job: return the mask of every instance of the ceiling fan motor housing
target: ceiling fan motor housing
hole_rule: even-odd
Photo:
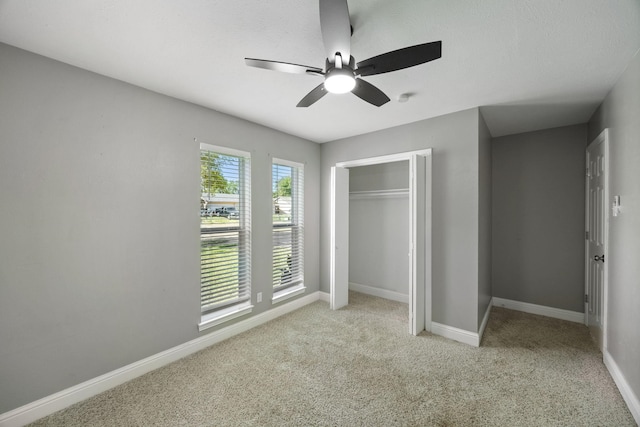
[[[327,72],[328,73],[331,69],[335,68],[335,62],[330,62],[329,59],[326,59],[325,66],[325,72]],[[350,59],[348,64],[347,67],[355,71],[356,65],[355,60],[353,56],[350,56]],[[344,61],[342,67],[345,68],[345,66]]]

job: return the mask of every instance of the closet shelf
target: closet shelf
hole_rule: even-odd
[[[366,191],[351,191],[349,194],[350,199],[355,200],[359,199],[382,198],[394,198],[407,197],[409,194],[409,188],[403,189],[374,190]]]

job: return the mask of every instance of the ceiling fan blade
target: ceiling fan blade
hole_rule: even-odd
[[[351,28],[347,0],[319,0],[319,10],[321,31],[328,61],[332,63],[335,61],[335,54],[339,53],[345,63],[349,64],[350,55]]]
[[[378,107],[390,101],[390,98],[379,89],[378,88],[362,79],[358,78],[356,80],[356,85],[352,91],[352,93],[367,102]]]
[[[245,58],[246,65],[259,68],[276,71],[291,73],[307,74],[308,73],[323,74],[323,70],[319,68],[308,66],[276,61],[265,60],[250,58]]]
[[[328,93],[324,87],[324,83],[321,83],[304,97],[295,107],[308,107],[313,104]]]
[[[367,76],[385,73],[411,67],[437,59],[441,57],[442,41],[437,41],[408,47],[385,53],[365,60],[358,63],[356,73],[362,76]]]

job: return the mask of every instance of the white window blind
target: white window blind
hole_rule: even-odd
[[[285,160],[273,159],[272,170],[273,214],[273,282],[274,292],[304,284],[304,172],[303,165]]]
[[[250,302],[251,290],[251,218],[250,157],[248,153],[201,144],[201,204],[200,208],[201,222],[201,308],[202,314],[210,313],[233,305]]]

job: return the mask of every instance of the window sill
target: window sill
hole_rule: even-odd
[[[198,325],[199,332],[207,329],[252,312],[253,305],[248,302],[234,306],[212,313],[201,316],[201,321]]]
[[[272,298],[272,304],[276,304],[301,294],[306,291],[306,287],[302,284],[291,288],[285,289],[281,291],[275,293]]]

